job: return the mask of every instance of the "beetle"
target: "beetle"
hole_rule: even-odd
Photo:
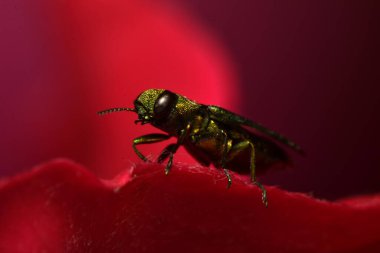
[[[212,164],[217,168],[221,168],[226,176],[228,189],[231,185],[232,181],[229,170],[235,171],[242,174],[249,174],[252,183],[260,188],[262,193],[262,201],[266,208],[268,204],[266,188],[256,179],[256,169],[264,170],[275,164],[290,164],[290,160],[287,154],[275,141],[283,144],[300,153],[304,152],[298,145],[281,135],[253,121],[217,106],[200,104],[185,97],[165,89],[148,89],[141,93],[134,101],[134,108],[128,108],[122,107],[109,109],[97,112],[101,115],[122,111],[131,111],[137,113],[138,118],[135,122],[143,125],[149,123],[167,134],[155,133],[138,137],[133,140],[133,148],[138,157],[144,161],[149,161],[137,148],[138,145],[155,143],[174,137],[178,138],[176,143],[168,144],[156,160],[161,163],[168,159],[165,169],[165,174],[169,174],[173,161],[173,156],[181,145],[201,164],[205,166]],[[250,128],[256,131],[247,130]]]

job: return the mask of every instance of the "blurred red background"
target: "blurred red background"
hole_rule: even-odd
[[[379,192],[380,188],[379,132],[380,84],[379,62],[380,56],[379,18],[380,8],[378,1],[357,1],[353,2],[339,1],[254,1],[243,0],[235,2],[214,0],[206,1],[195,0],[188,2],[207,26],[213,29],[231,52],[238,71],[243,96],[239,103],[242,113],[279,131],[290,137],[303,146],[307,154],[305,159],[296,159],[296,170],[277,173],[269,173],[262,179],[265,183],[278,185],[290,190],[314,193],[318,197],[333,199],[350,195]]]
[[[156,130],[149,126],[137,126],[132,123],[137,116],[128,112],[101,118],[97,115],[97,111],[116,106],[132,106],[135,98],[144,90],[150,88],[166,88],[200,101],[229,105],[237,104],[238,93],[232,65],[220,43],[203,31],[201,26],[180,8],[151,1],[40,1],[5,1],[2,10],[4,33],[1,47],[3,51],[2,70],[2,113],[3,118],[2,131],[1,159],[2,175],[9,175],[55,157],[68,157],[86,165],[102,177],[110,178],[139,160],[133,153],[131,145],[133,138]],[[153,145],[142,150],[154,154],[163,149],[162,145]],[[176,159],[189,161],[189,157],[184,154]]]
[[[308,157],[295,159],[295,170],[269,173],[261,179],[264,183],[279,185],[283,188],[296,191],[312,192],[319,197],[332,199],[356,194],[379,192],[380,162],[377,158],[380,138],[377,132],[380,125],[378,120],[379,96],[378,4],[373,1],[363,1],[349,4],[342,1],[290,1],[274,2],[210,0],[152,1],[16,1],[4,0],[2,4],[0,19],[1,83],[0,97],[2,118],[0,148],[1,176],[11,175],[53,157],[69,157],[91,168],[101,177],[111,177],[138,160],[131,150],[132,137],[155,131],[150,127],[134,126],[134,114],[116,114],[100,119],[95,111],[114,106],[131,106],[133,100],[142,90],[154,87],[167,88],[206,104],[217,104],[243,114],[288,136],[304,147]],[[158,144],[144,150],[155,155],[164,146]],[[175,157],[175,161],[191,161],[183,151]]]

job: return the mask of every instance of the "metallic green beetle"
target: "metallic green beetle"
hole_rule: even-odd
[[[169,174],[173,160],[173,156],[181,145],[198,161],[203,165],[208,166],[213,163],[216,168],[222,168],[227,178],[229,188],[232,182],[229,170],[250,175],[252,183],[260,188],[262,192],[262,201],[266,207],[268,203],[266,190],[256,179],[256,167],[263,171],[275,164],[288,164],[290,160],[284,151],[276,144],[263,136],[269,137],[288,146],[298,152],[302,152],[301,148],[293,142],[279,134],[261,125],[229,111],[219,107],[200,104],[168,90],[160,89],[150,89],[141,93],[134,102],[134,108],[111,108],[97,113],[101,115],[119,111],[131,111],[138,114],[138,119],[134,122],[144,124],[149,123],[168,134],[149,134],[133,139],[133,149],[142,160],[149,161],[137,148],[136,145],[154,143],[166,140],[172,137],[177,137],[177,142],[168,145],[158,157],[158,162],[161,163],[169,158],[164,174]],[[258,132],[248,131],[244,126],[252,128]]]

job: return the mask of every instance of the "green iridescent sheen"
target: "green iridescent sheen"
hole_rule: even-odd
[[[256,163],[260,161],[261,165],[269,166],[278,162],[288,163],[289,159],[287,155],[277,144],[265,137],[270,138],[291,148],[300,153],[304,152],[298,145],[281,135],[259,124],[220,107],[201,104],[175,93],[162,89],[150,89],[141,93],[134,102],[134,108],[113,108],[99,112],[100,115],[120,111],[132,111],[137,113],[138,117],[137,123],[145,124],[149,123],[167,134],[160,133],[144,135],[133,140],[133,149],[142,160],[149,161],[137,148],[137,145],[154,143],[163,141],[176,136],[177,141],[166,146],[157,159],[160,164],[168,159],[164,174],[169,174],[172,164],[174,155],[181,145],[196,159],[203,165],[208,166],[212,164],[217,168],[222,168],[227,178],[227,188],[231,186],[232,181],[229,170],[245,173],[250,175],[252,183],[260,188],[262,192],[262,201],[266,207],[268,203],[267,194],[263,185],[256,180]],[[246,129],[246,127],[256,130],[257,134]]]

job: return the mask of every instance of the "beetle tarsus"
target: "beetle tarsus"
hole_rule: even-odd
[[[262,184],[255,180],[252,180],[252,183],[260,188],[260,189],[262,193],[262,202],[265,206],[266,208],[268,207],[268,203],[267,192],[265,188]]]
[[[232,183],[232,179],[228,170],[227,169],[223,169],[225,174],[227,178],[227,189],[229,189],[231,187]]]
[[[172,151],[169,155],[169,160],[165,168],[165,175],[168,175],[171,169],[172,165],[173,158],[173,154]]]

